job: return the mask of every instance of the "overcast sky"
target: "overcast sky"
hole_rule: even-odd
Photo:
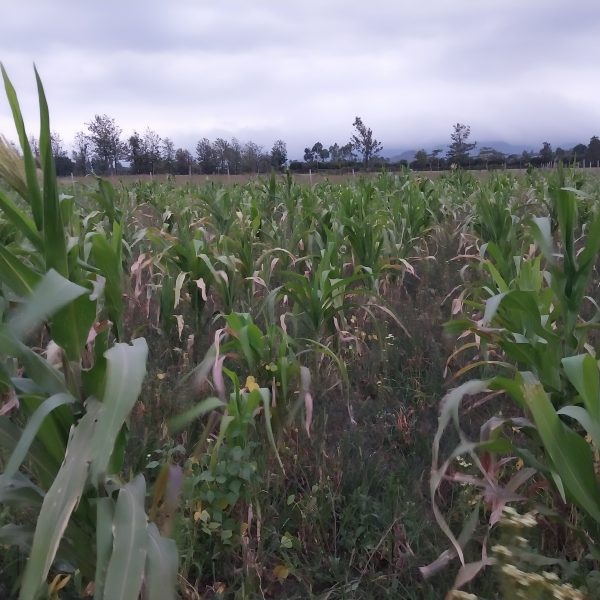
[[[97,113],[113,116],[126,133],[149,126],[190,150],[199,138],[236,137],[269,146],[278,138],[286,140],[292,158],[319,139],[326,145],[350,140],[353,119],[358,114],[387,149],[427,147],[448,140],[453,122],[471,124],[473,140],[499,140],[536,146],[546,139],[554,145],[574,144],[600,133],[600,10],[595,0],[433,0],[410,2],[403,0],[327,0],[133,1],[29,0],[25,2],[6,2],[0,12],[0,57],[17,89],[31,134],[37,131],[37,108],[32,63],[36,62],[48,94],[52,127],[68,142]],[[0,95],[0,132],[15,138],[6,99]]]

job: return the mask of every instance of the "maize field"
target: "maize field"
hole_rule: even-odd
[[[596,350],[599,339],[600,180],[576,169],[534,170],[516,176],[499,171],[480,181],[458,168],[432,180],[404,171],[308,185],[278,174],[239,185],[160,182],[57,181],[51,149],[49,112],[39,75],[40,158],[33,156],[14,87],[3,69],[4,84],[19,139],[18,149],[0,137],[0,598],[130,600],[285,598],[309,599],[456,598],[598,598],[600,571],[600,376]]]

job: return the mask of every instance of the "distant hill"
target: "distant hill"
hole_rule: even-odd
[[[493,140],[491,141],[484,140],[477,141],[477,145],[472,154],[477,155],[480,149],[486,147],[490,147],[507,155],[514,154],[520,155],[524,151],[531,152],[535,152],[537,148],[533,145],[513,144],[503,141]],[[418,149],[400,148],[388,148],[384,147],[382,154],[383,157],[387,158],[392,162],[397,162],[404,160],[410,162],[413,160]],[[431,146],[425,146],[425,150],[429,153],[436,148],[442,148],[442,156],[445,156],[448,149],[448,144],[440,144]]]

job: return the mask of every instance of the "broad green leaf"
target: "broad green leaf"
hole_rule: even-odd
[[[69,277],[67,258],[67,249],[66,236],[62,221],[53,152],[52,149],[48,107],[42,83],[36,68],[34,68],[37,85],[40,111],[40,152],[43,171],[43,226],[46,266],[47,270],[54,269],[64,277]]]
[[[48,454],[47,450],[36,441],[34,441],[29,449],[28,461],[35,475],[39,481],[46,489],[50,487],[53,481],[57,471],[54,460]],[[16,448],[22,434],[22,430],[6,417],[0,415],[0,450],[5,450],[10,453]]]
[[[38,512],[43,502],[44,495],[43,491],[29,479],[21,473],[17,473],[12,479],[3,481],[0,485],[0,503],[9,506],[14,506],[18,509],[33,508]],[[3,473],[2,479],[5,477]]]
[[[94,433],[96,422],[104,406],[91,398],[86,404],[86,413],[71,432],[65,455],[65,459],[51,487],[46,495],[38,518],[30,556],[25,568],[19,600],[35,600],[55,558],[58,547],[69,520],[78,503],[83,492],[88,475],[89,464],[93,456],[93,450],[90,441]]]
[[[34,290],[33,294],[15,316],[10,319],[9,326],[10,330],[17,339],[21,339],[31,331],[40,325],[61,308],[87,293],[86,289],[68,280],[55,271],[50,269],[44,276]]]
[[[176,433],[198,418],[218,408],[226,406],[219,398],[214,397],[210,397],[203,400],[183,413],[171,419],[169,423],[169,428],[172,433]]]
[[[94,458],[91,465],[91,481],[97,486],[107,474],[107,469],[113,452],[118,435],[139,396],[146,371],[146,363],[148,348],[145,339],[140,338],[133,341],[133,345],[119,343],[105,353],[107,364],[106,386],[103,398],[103,404],[106,408],[99,419],[93,437],[89,441]]]
[[[107,571],[113,548],[113,539],[114,501],[110,498],[99,498],[96,504],[97,511],[96,516],[96,568],[94,582],[94,600],[102,600],[104,597],[104,589]]]
[[[148,540],[148,549],[145,572],[144,600],[176,600],[175,592],[177,584],[178,562],[178,552],[174,540],[162,537],[154,523],[149,523],[147,528]]]
[[[65,382],[63,374],[42,357],[18,340],[5,328],[0,328],[0,352],[4,354],[16,357],[24,367],[26,375],[35,382],[37,386],[47,393],[52,394],[63,392],[69,392]]]
[[[520,387],[524,401],[527,405],[533,416],[537,429],[546,451],[563,483],[570,497],[596,521],[600,523],[600,490],[595,474],[593,456],[589,445],[577,434],[562,423],[541,384],[529,373],[523,373]]]
[[[142,585],[148,545],[147,518],[144,507],[145,493],[146,488],[143,476],[139,475],[120,490],[114,511],[113,530],[113,547],[107,570],[104,591],[104,600],[132,600],[138,598]]]
[[[55,313],[51,320],[51,331],[54,341],[63,348],[70,361],[79,362],[88,338],[90,330],[96,318],[96,302],[92,301],[87,293],[75,299],[66,306]]]
[[[584,408],[580,406],[573,406],[569,405],[562,408],[557,411],[557,415],[565,415],[575,420],[587,431],[597,448],[600,448],[600,423],[592,418],[588,411]]]
[[[36,229],[35,223],[31,220],[29,216],[19,209],[9,197],[0,188],[0,208],[4,213],[8,220],[14,228],[20,231],[32,244],[39,252],[43,253],[44,246],[42,238]]]
[[[41,278],[40,274],[35,271],[21,261],[10,250],[4,246],[0,244],[0,280],[19,296],[26,297],[32,295],[35,287],[39,282]]]
[[[0,477],[0,488],[4,485],[6,481],[14,476],[25,459],[31,445],[35,439],[41,426],[46,418],[58,407],[73,403],[76,400],[69,394],[60,393],[50,397],[41,404],[29,420],[21,435],[18,443],[14,449]]]
[[[104,294],[108,316],[115,326],[119,339],[121,339],[122,335],[123,296],[122,285],[122,267],[119,255],[111,245],[104,234],[98,233],[92,236],[92,256],[95,266],[99,268],[106,279]]]
[[[41,232],[43,225],[43,208],[42,197],[37,177],[37,170],[34,158],[29,143],[21,111],[15,90],[5,70],[3,65],[0,64],[6,93],[11,109],[13,115],[13,119],[17,132],[22,150],[28,189],[28,193],[25,200],[30,204],[36,228]]]
[[[581,397],[591,417],[598,423],[600,423],[600,378],[597,361],[588,354],[584,354],[561,359],[566,375]]]

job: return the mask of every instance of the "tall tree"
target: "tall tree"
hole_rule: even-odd
[[[597,136],[593,136],[590,140],[585,155],[587,160],[597,163],[600,159],[600,140]]]
[[[213,147],[215,154],[215,158],[217,162],[217,165],[221,173],[227,172],[229,168],[228,159],[228,155],[229,145],[228,141],[222,138],[217,138],[214,143]]]
[[[241,172],[242,162],[242,148],[241,144],[238,139],[234,137],[230,141],[228,145],[227,154],[227,160],[229,167],[231,173],[238,174]]]
[[[411,168],[418,169],[425,169],[427,166],[429,157],[425,149],[419,149],[415,154],[414,160],[410,164]]]
[[[273,145],[270,155],[271,161],[271,166],[276,169],[279,170],[284,166],[287,161],[287,150],[286,143],[282,140],[276,140]]]
[[[178,148],[175,152],[175,159],[174,169],[176,174],[182,175],[186,175],[190,174],[193,164],[193,157],[191,153],[187,150],[182,148]]]
[[[554,152],[550,143],[544,141],[542,147],[539,152],[539,158],[542,163],[548,164],[553,162],[554,158]]]
[[[306,163],[310,165],[311,164],[315,161],[315,155],[314,150],[308,147],[304,148],[304,153],[303,158]]]
[[[145,172],[145,159],[144,155],[145,153],[143,145],[143,139],[137,131],[134,131],[127,141],[127,159],[130,163],[130,169],[133,174],[141,174]]]
[[[87,135],[83,132],[77,132],[75,136],[72,155],[74,164],[74,170],[77,175],[85,175],[91,170],[91,143]]]
[[[243,171],[256,173],[260,172],[261,165],[263,162],[263,147],[249,140],[242,148],[242,167]]]
[[[370,159],[376,155],[384,148],[380,142],[373,138],[372,130],[364,125],[361,118],[357,116],[353,124],[356,131],[356,133],[352,135],[351,142],[353,146],[362,156],[366,168],[368,168]]]
[[[122,129],[116,124],[115,119],[105,115],[95,115],[94,119],[90,122],[86,124],[90,141],[100,169],[105,172],[115,173],[117,168],[118,162],[123,156],[125,152],[125,147],[121,140]]]
[[[164,169],[167,173],[172,174],[174,170],[175,162],[175,147],[173,142],[169,137],[162,139],[162,150],[161,157]]]
[[[202,173],[206,174],[210,174],[215,171],[217,164],[214,148],[211,143],[207,138],[202,138],[198,143],[196,147],[196,159]]]
[[[341,147],[340,148],[340,159],[348,163],[353,163],[356,159],[354,152],[355,148],[352,142],[348,142],[348,143]]]
[[[62,177],[70,175],[73,173],[73,163],[68,156],[61,137],[57,132],[51,132],[51,146],[55,164],[55,169],[57,176]]]
[[[143,147],[146,172],[154,174],[156,167],[160,164],[162,140],[158,133],[148,127],[147,127],[144,133],[143,140]]]
[[[451,134],[451,142],[447,154],[447,158],[450,163],[455,163],[459,165],[466,165],[469,159],[469,154],[476,146],[476,142],[468,142],[471,131],[470,126],[459,123],[456,123]]]

